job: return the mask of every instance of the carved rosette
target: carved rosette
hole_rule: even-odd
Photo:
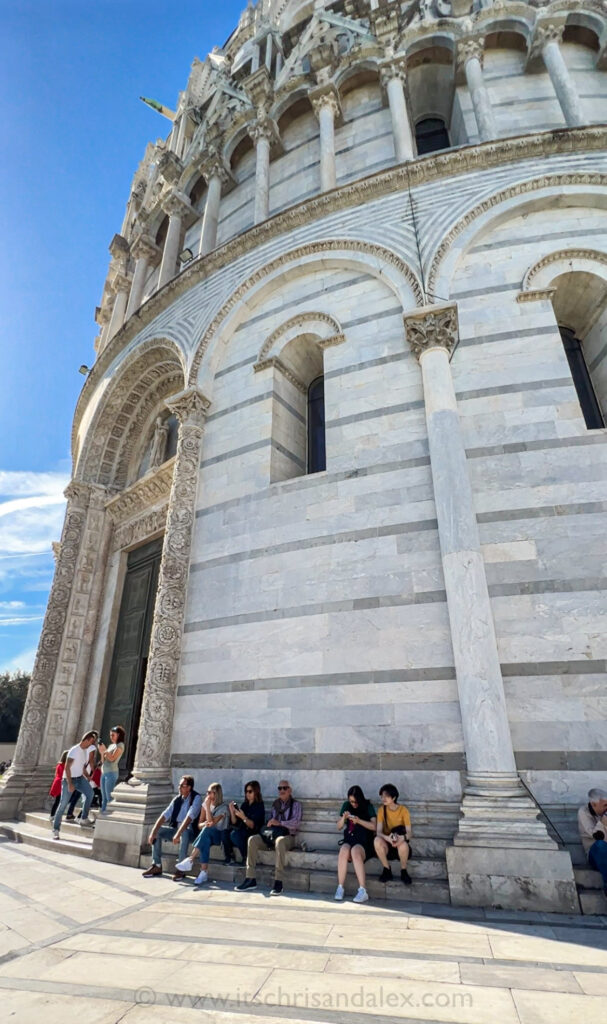
[[[11,772],[21,769],[34,767],[37,763],[47,717],[72,590],[92,490],[90,486],[77,482],[71,482],[66,489],[67,506],[61,540],[59,546],[54,575],[23,715]]]
[[[404,321],[407,339],[415,357],[419,360],[424,353],[433,348],[443,348],[450,355],[458,341],[458,320],[456,303],[443,306],[428,306],[424,307],[404,316]]]
[[[204,424],[209,402],[197,389],[192,388],[167,401],[168,408],[177,416],[180,425],[156,598],[134,773],[134,784],[156,778],[164,781],[168,772],[176,687],[184,621],[189,561],[195,513],[195,502]]]

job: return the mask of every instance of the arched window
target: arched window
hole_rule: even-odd
[[[575,386],[582,411],[588,429],[597,429],[605,426],[603,417],[584,355],[581,342],[575,335],[574,331],[567,327],[559,325],[559,330],[569,364],[573,381]]]
[[[419,156],[429,153],[450,148],[450,144],[449,135],[445,123],[441,118],[435,117],[431,118],[425,118],[417,122],[415,130],[417,150]]]
[[[309,385],[308,392],[308,447],[307,470],[310,474],[326,470],[325,419],[324,390],[324,376],[319,376]]]

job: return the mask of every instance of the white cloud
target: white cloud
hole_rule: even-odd
[[[13,658],[5,667],[6,671],[14,672],[18,670],[21,670],[25,672],[31,672],[33,668],[37,648],[33,647],[22,652]]]
[[[22,497],[46,495],[62,496],[63,491],[69,482],[69,477],[66,473],[50,472],[39,473],[27,471],[12,472],[0,470],[0,495],[15,497]]]
[[[17,556],[27,556],[49,551],[53,540],[57,540],[61,534],[65,504],[63,492],[70,478],[64,473],[0,472],[0,518],[2,522],[0,533],[0,559]],[[0,573],[8,567],[0,563]],[[22,575],[23,571],[17,570],[17,575]]]

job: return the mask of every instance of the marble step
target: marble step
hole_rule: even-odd
[[[607,896],[603,893],[602,889],[598,890],[583,890],[578,893],[582,909],[583,915],[607,915]]]
[[[394,881],[385,885],[376,880],[380,870],[379,862],[375,860],[369,870],[367,880],[367,888],[371,898],[391,901],[402,900],[448,904],[450,900],[448,883],[445,879],[417,876],[411,871],[413,881],[410,886],[404,886],[400,880],[399,870],[393,867]],[[284,881],[285,890],[333,894],[337,885],[335,868],[336,860],[333,856],[333,870],[314,869],[288,866]],[[221,857],[214,859],[212,855],[209,872],[212,880],[238,884],[245,878],[245,871],[241,865],[224,865]],[[258,886],[262,889],[270,889],[273,877],[272,867],[260,863],[256,875]],[[172,874],[178,858],[170,852],[163,851],[163,865],[165,872]],[[350,865],[345,888],[348,895],[354,895],[358,887],[356,879]],[[149,866],[150,856],[142,856],[140,866],[144,869]],[[196,876],[196,868],[188,878],[192,882]]]
[[[574,875],[577,884],[588,890],[598,890],[602,891],[603,887],[603,882],[600,873],[587,866],[587,863],[585,867],[574,867]]]
[[[52,831],[47,815],[45,826],[25,821],[21,822],[0,822],[0,834],[14,841],[41,849],[46,849],[87,858],[92,857],[92,845],[93,839],[92,832],[85,832],[79,825],[73,833],[61,828],[61,838],[57,840],[52,839]]]
[[[334,839],[334,848],[329,852],[314,852],[295,849],[289,853],[289,865],[294,868],[309,870],[317,870],[335,872],[338,854],[338,850]],[[447,880],[446,861],[437,859],[421,859],[413,856],[410,865],[410,873],[412,877],[437,878]],[[259,862],[272,867],[274,855],[272,851],[268,850],[259,852]],[[377,866],[377,873],[381,870],[378,859],[374,858],[368,862],[371,872]],[[223,859],[218,853],[217,859]]]

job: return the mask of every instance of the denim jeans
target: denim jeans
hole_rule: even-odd
[[[152,861],[154,865],[162,866],[162,840],[172,840],[177,832],[178,828],[170,825],[162,826],[161,827],[152,846]],[[179,861],[183,860],[187,855],[189,845],[193,841],[195,833],[190,825],[181,834],[179,845]]]
[[[596,840],[589,849],[588,854],[588,861],[591,867],[600,873],[602,877],[604,886],[607,886],[607,841],[603,840]]]
[[[101,788],[102,802],[101,807],[102,811],[106,810],[108,805],[112,800],[111,794],[119,779],[119,772],[109,772],[101,774]]]
[[[82,815],[82,820],[87,819],[93,795],[93,790],[88,780],[83,775],[72,779],[75,790],[83,796],[84,800]],[[53,827],[55,830],[59,830],[64,812],[70,801],[72,795],[68,787],[68,780],[64,777],[62,781],[62,786],[61,799],[54,818]]]
[[[246,861],[248,840],[253,833],[247,829],[241,828],[234,828],[230,830],[225,830],[224,839],[224,847],[226,852],[226,856],[232,856],[234,846],[238,849],[241,855],[243,863]]]
[[[201,864],[208,864],[211,846],[216,845],[222,845],[224,840],[225,830],[221,830],[215,826],[208,826],[203,829],[194,843],[194,847],[198,849],[200,853],[200,860]]]

